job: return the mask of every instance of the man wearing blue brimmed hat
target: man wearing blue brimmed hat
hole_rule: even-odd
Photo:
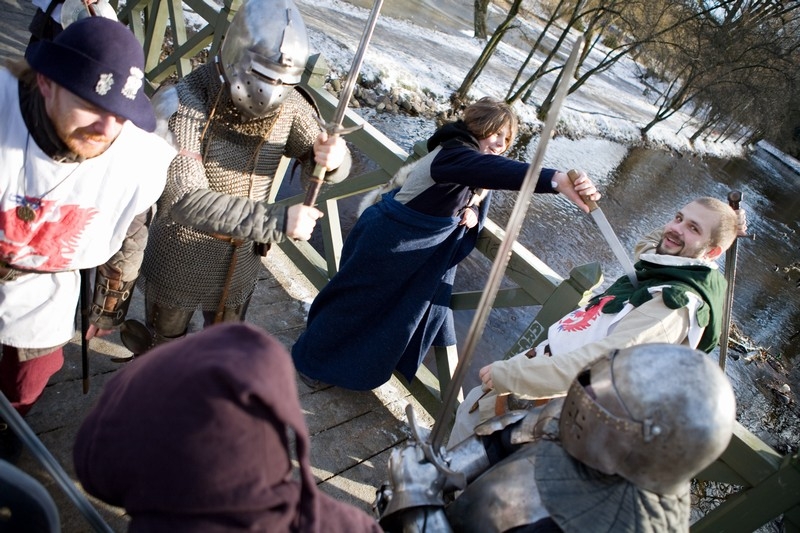
[[[74,336],[73,320],[80,289],[79,269],[98,267],[89,338],[122,323],[142,258],[150,209],[163,190],[167,168],[176,151],[153,132],[156,124],[154,112],[144,92],[143,49],[129,29],[117,21],[94,16],[72,23],[52,41],[35,42],[26,50],[25,59],[0,70],[0,113],[6,121],[0,132],[0,272],[0,389],[22,415],[26,413],[40,396],[49,378],[63,366],[62,346]]]

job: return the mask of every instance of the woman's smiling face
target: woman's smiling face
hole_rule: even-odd
[[[502,155],[508,148],[508,143],[511,136],[511,128],[507,123],[497,132],[485,138],[478,141],[479,147],[479,151],[484,154]]]

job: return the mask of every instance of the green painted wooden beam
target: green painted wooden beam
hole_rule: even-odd
[[[564,279],[531,252],[516,241],[512,246],[511,256],[506,267],[505,275],[516,283],[533,297],[534,301],[540,303],[544,302],[561,282]],[[484,255],[490,260],[494,260],[506,231],[491,220],[486,220],[483,228],[476,244],[476,250]]]
[[[186,22],[184,13],[182,0],[167,0],[170,20],[170,27],[174,43],[185,43],[187,39]],[[188,75],[192,70],[190,58],[188,55],[181,55],[175,63],[178,78]]]
[[[540,305],[540,302],[535,301],[529,293],[520,288],[507,288],[505,289],[499,289],[492,306],[494,308],[523,307],[535,306]],[[472,310],[476,309],[482,295],[482,291],[464,291],[452,294],[450,306],[453,310]]]
[[[318,207],[325,214],[323,218],[316,221],[321,227],[323,238],[323,245],[326,252],[325,257],[328,276],[333,277],[338,271],[343,242],[338,204],[335,200],[328,200],[318,203]]]
[[[800,503],[800,462],[795,454],[794,458],[786,456],[777,470],[754,486],[738,492],[691,526],[692,533],[700,533],[747,532],[754,531],[776,517],[788,511],[792,511],[796,517],[797,508]]]
[[[327,275],[327,266],[325,262],[312,246],[307,241],[295,241],[287,239],[277,245],[297,267],[308,280],[317,290],[321,290],[327,283],[329,279]]]
[[[438,379],[439,377],[439,387],[441,394],[441,399],[444,400],[444,395],[451,383],[453,374],[458,363],[458,354],[456,346],[452,345],[450,346],[434,346],[434,354]]]
[[[441,389],[438,380],[435,375],[422,364],[417,372],[414,380],[410,383],[398,372],[393,373],[403,385],[423,407],[428,413],[434,416],[441,411],[443,404],[441,397]]]

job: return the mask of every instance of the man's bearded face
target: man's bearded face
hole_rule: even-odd
[[[105,152],[119,135],[124,124],[125,119],[101,109],[86,101],[50,80],[40,81],[40,88],[45,101],[46,111],[52,122],[59,137],[74,154],[86,159],[96,157]]]
[[[692,202],[679,211],[675,216],[664,228],[661,239],[656,249],[658,254],[704,259],[711,248],[711,231],[719,223],[718,216],[710,210],[695,202]]]

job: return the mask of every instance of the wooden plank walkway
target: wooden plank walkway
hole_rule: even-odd
[[[335,498],[351,503],[368,512],[377,487],[387,478],[386,464],[392,448],[405,441],[409,434],[405,418],[405,406],[412,401],[419,421],[429,428],[432,424],[432,418],[410,395],[403,385],[396,378],[372,392],[353,392],[334,387],[314,392],[298,381],[301,402],[312,439],[311,460],[320,489]],[[108,379],[126,364],[112,362],[112,356],[128,354],[115,334],[105,338],[93,340],[91,346],[91,377],[89,394],[82,394],[79,335],[65,349],[65,366],[51,381],[42,398],[27,417],[27,421],[45,445],[73,479],[72,448],[77,429]],[[264,262],[265,267],[248,313],[248,321],[263,328],[290,348],[304,328],[308,303],[316,292],[279,249],[274,248]],[[28,40],[27,27],[34,10],[28,0],[1,0],[4,12],[0,25],[0,58],[20,57]],[[58,504],[64,533],[91,531],[89,525],[35,458],[27,450],[17,465],[42,482]],[[123,511],[92,500],[114,531],[125,531],[128,523]],[[142,295],[137,290],[129,314],[132,318],[143,318]]]

